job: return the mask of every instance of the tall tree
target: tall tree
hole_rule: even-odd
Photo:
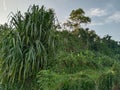
[[[68,19],[66,23],[63,24],[66,26],[74,30],[75,29],[76,29],[80,28],[82,23],[86,24],[91,22],[91,19],[89,17],[85,16],[85,11],[84,13],[83,9],[79,8],[80,9],[72,10],[72,12],[70,14],[69,21]]]

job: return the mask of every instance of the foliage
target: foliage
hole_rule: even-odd
[[[44,69],[47,67],[48,59],[49,54],[52,55],[54,54],[54,39],[52,33],[54,30],[54,13],[52,9],[45,10],[44,6],[41,7],[33,5],[33,6],[29,8],[27,12],[23,15],[22,15],[20,11],[15,14],[13,14],[11,22],[12,26],[13,24],[13,29],[7,34],[3,37],[1,45],[1,59],[2,64],[1,68],[2,76],[1,74],[2,82],[3,83],[7,83],[7,82],[11,84],[17,83],[22,84],[26,83],[29,84],[28,81],[29,79],[33,79],[36,75],[37,72],[44,68]]]
[[[0,90],[120,90],[120,51],[120,45],[116,40],[112,40],[111,36],[107,35],[102,38],[97,35],[94,30],[91,30],[88,28],[85,29],[80,26],[83,23],[88,23],[91,21],[89,17],[85,16],[85,12],[80,8],[71,12],[70,17],[67,23],[68,27],[72,27],[73,31],[67,30],[61,30],[63,31],[56,30],[55,18],[54,13],[52,9],[47,9],[47,11],[43,5],[40,9],[39,6],[33,5],[22,15],[19,10],[16,14],[12,14],[10,25],[6,24],[0,26],[0,81],[1,79],[0,86]]]
[[[118,87],[119,83],[119,71],[118,73],[119,68],[119,64],[116,64],[117,61],[116,61],[109,57],[101,54],[100,53],[96,53],[89,51],[83,51],[78,54],[65,52],[59,52],[59,53],[56,59],[54,63],[54,65],[51,69],[47,70],[43,70],[38,73],[37,77],[38,83],[40,87],[40,89],[45,90],[92,90],[112,90],[112,88]],[[110,69],[112,70],[109,70]]]
[[[90,89],[94,90],[95,86],[94,84],[95,84],[93,80],[88,77],[88,76],[81,73],[71,74],[66,74],[62,73],[64,74],[59,74],[49,71],[44,70],[44,71],[39,72],[38,75],[38,83],[39,83],[42,90],[92,90]]]
[[[69,20],[66,21],[68,22],[63,24],[66,26],[68,26],[69,27],[74,29],[72,30],[78,29],[82,26],[79,26],[83,23],[86,23],[84,24],[91,22],[91,19],[89,17],[85,16],[85,11],[84,13],[83,9],[79,8],[80,9],[72,10],[72,12],[70,14]]]
[[[120,85],[119,81],[119,77],[116,72],[115,72],[111,70],[111,71],[108,72],[103,74],[99,77],[99,85],[98,86],[100,87],[97,87],[101,90],[117,90],[120,89],[119,85]],[[118,88],[119,89],[117,89],[117,88]]]

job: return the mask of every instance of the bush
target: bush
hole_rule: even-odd
[[[39,72],[37,76],[38,84],[39,84],[40,90],[95,90],[95,82],[86,75],[81,73],[70,74],[66,74],[64,73],[60,74],[47,70],[48,71],[44,70],[40,72]]]
[[[119,84],[120,86],[120,82],[119,78],[120,78],[117,72],[116,72],[112,70],[111,70],[107,72],[102,74],[99,78],[98,81],[98,86],[99,90],[119,90],[114,88],[119,88],[120,90]]]

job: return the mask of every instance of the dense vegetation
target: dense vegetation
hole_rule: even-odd
[[[71,13],[69,18],[66,23],[63,24],[62,30],[58,30],[59,25],[56,24],[56,19],[54,11],[51,9],[46,9],[43,5],[40,9],[39,6],[34,5],[29,8],[27,12],[22,15],[20,11],[15,14],[13,14],[11,19],[10,24],[5,24],[0,26],[0,84],[0,90],[120,90],[120,43],[116,41],[111,39],[111,36],[107,35],[102,38],[97,35],[94,30],[91,30],[88,28],[85,29],[81,27],[81,23],[90,23],[91,21],[90,17],[85,16],[85,12],[81,9],[73,10]]]

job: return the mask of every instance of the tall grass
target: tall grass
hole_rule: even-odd
[[[83,33],[80,34],[81,36],[77,35],[77,32],[72,32],[64,31],[60,32],[54,30],[58,27],[55,24],[55,18],[54,13],[52,9],[46,9],[43,5],[40,9],[39,6],[33,5],[23,14],[19,11],[15,14],[12,13],[10,25],[12,26],[1,29],[3,33],[0,33],[0,86],[0,90],[120,90],[120,71],[119,54],[115,56],[111,57],[103,54],[107,51],[105,51],[102,53],[89,49],[88,45],[89,45],[90,42],[86,41],[88,38],[88,36],[86,40],[86,35],[82,35],[84,33],[85,34],[89,33],[83,29]],[[95,44],[93,41],[90,45]],[[96,36],[97,35],[93,33],[93,35],[95,35]],[[93,40],[92,37],[90,41]],[[3,31],[6,30],[5,32]]]
[[[42,69],[45,69],[49,61],[48,58],[49,54],[53,55],[54,51],[54,41],[53,34],[55,23],[54,13],[52,9],[50,9],[46,10],[43,5],[40,9],[39,6],[38,6],[33,5],[33,6],[28,9],[27,12],[23,13],[25,14],[23,16],[19,10],[16,14],[12,14],[11,24],[13,28],[12,28],[8,34],[3,37],[1,45],[1,54],[2,52],[1,58],[2,62],[1,67],[1,72],[2,74],[1,77],[3,85],[5,83],[13,84],[16,83],[24,84],[27,80],[28,85],[29,84],[29,80],[32,80],[33,77],[35,77],[36,73]]]

